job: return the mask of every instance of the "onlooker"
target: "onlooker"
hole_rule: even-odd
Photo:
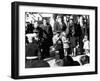
[[[67,56],[68,54],[69,43],[69,39],[67,38],[66,37],[66,32],[62,32],[61,34],[61,38],[63,43],[64,55]]]
[[[74,16],[70,15],[69,24],[69,31],[68,35],[69,37],[72,36],[72,31],[73,33],[74,27],[73,17]],[[74,32],[75,32],[75,31],[74,30]]]
[[[82,39],[83,41],[82,30],[80,24],[80,16],[77,16],[77,21],[78,22],[74,23],[75,35],[76,38],[78,42],[79,41],[80,52],[83,54],[83,44]]]
[[[65,30],[67,36],[69,33],[69,17],[67,15],[63,17],[64,22],[66,26],[66,32]]]
[[[50,46],[54,45],[53,44],[53,43],[52,39],[53,35],[52,29],[50,24],[47,24],[47,20],[45,19],[43,19],[43,26],[42,24],[43,34],[44,40],[42,46],[42,50],[43,48],[42,54],[43,58],[50,57],[49,50]]]
[[[42,28],[43,30],[43,34],[44,34],[46,38],[45,39],[47,40],[44,42],[48,44],[48,46],[54,45],[53,44],[52,38],[53,36],[52,28],[50,24],[47,24],[47,20],[45,19],[43,19],[43,24]]]

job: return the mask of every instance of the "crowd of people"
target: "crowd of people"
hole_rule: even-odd
[[[26,24],[25,30],[26,34],[25,39],[26,37],[26,64],[27,64],[27,61],[29,65],[30,60],[29,62],[28,59],[30,58],[27,58],[28,57],[31,57],[31,63],[33,58],[33,57],[37,56],[38,61],[41,60],[43,61],[45,58],[49,58],[52,57],[56,59],[56,63],[61,66],[68,65],[69,62],[67,62],[71,60],[70,64],[71,63],[73,65],[80,65],[79,63],[72,60],[71,59],[71,58],[76,56],[79,55],[86,55],[90,53],[89,34],[89,16],[87,15],[67,15],[57,14],[53,14],[54,16],[53,20],[54,22],[53,24],[49,23],[51,22],[51,19],[43,18],[42,21],[35,21],[30,23],[28,22],[24,23]],[[84,58],[81,58],[81,60],[84,64]],[[86,63],[89,63],[89,57],[87,61]],[[86,62],[86,58],[85,56],[85,60]],[[63,63],[62,61],[63,59]],[[69,60],[68,59],[69,57]],[[40,65],[41,67],[41,64]]]

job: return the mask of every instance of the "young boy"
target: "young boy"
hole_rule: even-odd
[[[67,56],[68,54],[69,43],[69,39],[67,37],[66,39],[66,34],[67,33],[63,32],[61,34],[62,43],[63,43],[64,55]]]
[[[90,49],[90,45],[87,35],[85,35],[83,40],[84,46],[83,47],[85,51],[85,54],[89,54]]]

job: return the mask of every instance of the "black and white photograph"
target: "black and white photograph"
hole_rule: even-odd
[[[89,64],[90,62],[90,41],[89,37],[90,37],[89,33],[90,29],[89,15],[69,14],[55,14],[32,12],[25,12],[25,54],[26,52],[25,59],[25,68],[32,68],[49,67],[56,67],[71,66],[69,67],[76,66],[84,66]]]
[[[46,77],[65,76],[78,75],[93,74],[97,74],[97,7],[90,6],[68,5],[53,4],[39,3],[16,2],[15,2],[13,3],[12,4],[12,52],[12,78],[33,78]]]

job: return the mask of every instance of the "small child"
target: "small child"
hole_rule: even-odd
[[[61,38],[63,43],[64,55],[67,56],[68,54],[69,43],[69,39],[67,38],[66,37],[66,33],[64,32],[61,33]]]
[[[89,54],[90,49],[90,45],[87,35],[85,35],[83,41],[84,44],[83,49],[85,50],[85,54]]]

